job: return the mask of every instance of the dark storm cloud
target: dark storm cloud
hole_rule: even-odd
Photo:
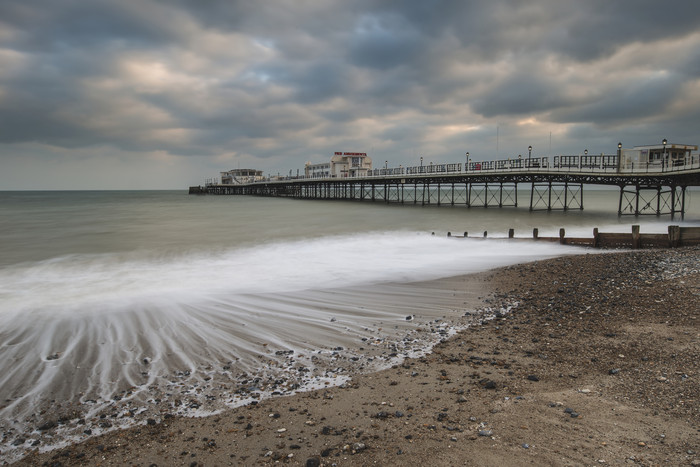
[[[640,81],[630,80],[618,83],[598,99],[579,103],[577,105],[566,108],[557,109],[552,112],[552,120],[562,122],[593,122],[600,125],[653,118],[657,115],[664,118],[669,107],[677,97],[678,87],[681,83],[678,77],[664,77]]]
[[[473,110],[489,118],[500,115],[528,115],[558,108],[571,103],[562,92],[557,83],[549,81],[545,78],[529,75],[527,71],[519,74],[512,76],[502,83],[492,88],[489,92],[473,101]]]
[[[261,160],[288,155],[292,168],[313,154],[327,154],[346,143],[356,149],[409,153],[423,147],[441,157],[457,157],[499,125],[520,148],[523,139],[560,127],[561,144],[579,145],[580,135],[598,131],[602,140],[611,125],[617,134],[628,128],[631,139],[657,127],[669,134],[676,127],[682,139],[692,139],[700,105],[700,3],[676,0],[594,1],[555,0],[469,1],[426,0],[422,2],[384,1],[333,2],[194,0],[27,0],[0,2],[0,141],[7,155],[15,145],[40,143],[57,149],[108,146],[133,153],[158,151],[179,155],[219,155],[233,152]]]

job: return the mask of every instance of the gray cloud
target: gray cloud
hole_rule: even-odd
[[[378,161],[425,152],[440,160],[461,160],[466,147],[486,158],[521,151],[524,144],[546,145],[549,132],[557,134],[555,151],[578,151],[587,138],[614,145],[619,138],[634,144],[657,133],[692,144],[699,121],[700,96],[695,91],[700,83],[700,4],[680,0],[594,1],[553,0],[493,2],[431,1],[408,3],[397,1],[328,2],[322,5],[286,0],[268,2],[117,0],[29,0],[0,4],[0,157],[27,158],[27,144],[72,162],[64,149],[113,148],[122,160],[133,160],[122,155],[208,156],[208,168],[238,156],[251,165],[275,172],[297,167],[306,160],[344,149],[374,151]],[[495,127],[503,129],[496,155]],[[100,150],[101,157],[109,157],[110,151]]]

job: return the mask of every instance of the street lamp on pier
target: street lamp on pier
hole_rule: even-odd
[[[620,172],[621,164],[621,154],[622,144],[620,141],[617,146],[618,147],[617,156],[617,172]]]
[[[467,152],[466,153],[465,171],[467,171],[469,166],[469,158],[470,154],[471,153]]]
[[[531,159],[532,147],[531,144],[528,148],[528,168],[532,167],[531,166]]]
[[[667,161],[666,160],[667,155],[666,152],[667,139],[665,137],[662,142],[663,146],[662,170],[665,166]]]

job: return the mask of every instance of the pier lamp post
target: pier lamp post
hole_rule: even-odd
[[[385,174],[388,174],[388,160],[385,160]]]
[[[618,147],[617,156],[617,172],[620,172],[621,164],[621,153],[622,145],[620,141],[617,146]]]
[[[662,171],[666,163],[666,150],[667,140],[665,137],[662,142],[663,146]]]
[[[466,160],[465,171],[467,171],[469,166],[469,159],[470,153],[468,152],[466,152]]]
[[[532,167],[531,166],[531,159],[532,147],[531,144],[528,148],[528,168]]]
[[[421,155],[420,160],[420,167],[421,167],[420,171],[422,174],[423,170],[422,171],[423,163],[423,158]]]

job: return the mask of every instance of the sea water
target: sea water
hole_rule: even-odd
[[[174,391],[236,406],[265,391],[265,381],[287,381],[266,392],[290,391],[341,380],[353,371],[373,370],[399,355],[424,350],[458,326],[480,297],[466,282],[457,287],[443,280],[510,264],[587,251],[551,243],[506,240],[508,229],[515,229],[516,237],[530,237],[535,227],[541,236],[557,236],[561,227],[571,236],[591,236],[594,227],[611,232],[629,232],[632,224],[641,224],[641,232],[665,232],[668,224],[700,225],[699,192],[687,193],[685,221],[671,220],[669,216],[637,218],[617,215],[618,191],[593,189],[584,193],[584,210],[531,212],[526,208],[467,208],[463,206],[424,206],[360,202],[301,200],[239,196],[191,196],[182,191],[0,192],[0,428],[5,432],[3,452],[20,453],[24,445],[12,445],[19,433],[31,433],[49,417],[36,414],[42,411],[59,418],[69,411],[78,419],[123,409],[158,417],[164,409],[149,407],[149,401],[165,398]],[[80,428],[66,423],[65,436],[79,436]],[[448,238],[448,231],[457,237],[468,231],[470,238]],[[139,420],[121,416],[124,426]]]

